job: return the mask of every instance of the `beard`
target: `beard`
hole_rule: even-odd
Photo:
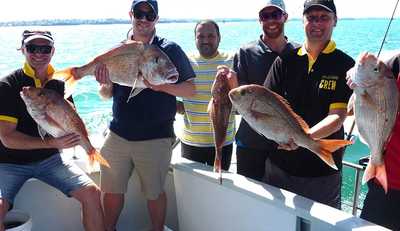
[[[212,57],[217,51],[217,47],[215,47],[211,45],[200,45],[199,47],[198,45],[199,54],[200,52],[201,56],[206,57]]]
[[[273,30],[269,29],[267,25],[263,26],[263,31],[265,36],[272,39],[275,39],[282,35],[284,29],[284,25],[282,24],[278,24],[278,23],[274,25],[278,26],[274,29]]]

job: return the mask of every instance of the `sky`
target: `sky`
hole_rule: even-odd
[[[11,21],[21,21],[41,19],[92,19],[107,18],[128,19],[128,13],[132,0],[27,0],[1,0],[0,15],[0,22]],[[159,14],[161,18],[174,18],[172,19],[197,18],[201,19],[208,18],[256,18],[259,9],[259,5],[264,3],[266,0],[248,0],[244,1],[234,0],[158,0],[159,4]],[[348,17],[354,18],[371,17],[390,17],[392,13],[397,0],[335,0],[339,18]],[[286,9],[289,14],[289,18],[297,18],[301,17],[304,0],[286,0]],[[396,17],[400,16],[399,8],[396,13]]]

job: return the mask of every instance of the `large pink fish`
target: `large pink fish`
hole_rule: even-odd
[[[396,84],[396,81],[391,71],[383,62],[378,60],[373,54],[363,53],[359,57],[353,70],[352,81],[358,85],[354,90],[355,97],[354,102],[354,111],[356,124],[360,135],[370,148],[370,155],[371,157],[363,176],[363,184],[373,178],[377,179],[387,193],[388,187],[387,176],[383,158],[384,149],[394,127],[399,105],[399,90]]]
[[[20,94],[27,107],[28,112],[38,125],[39,127],[39,133],[42,137],[47,133],[55,137],[61,137],[73,133],[80,135],[81,140],[80,144],[87,153],[89,157],[90,166],[96,161],[108,167],[110,167],[108,163],[92,145],[88,137],[88,133],[82,120],[77,113],[71,103],[64,99],[60,94],[53,90],[49,89],[30,87],[23,87],[23,88]]]
[[[66,83],[67,98],[72,93],[71,90],[76,81],[88,75],[94,75],[96,67],[100,63],[105,64],[109,71],[111,81],[120,85],[132,87],[132,91],[129,98],[133,97],[139,93],[142,89],[147,87],[143,84],[143,79],[145,79],[153,85],[158,85],[177,82],[178,78],[178,73],[176,68],[167,55],[155,45],[144,44],[140,42],[131,41],[127,41],[102,54],[101,54],[85,65],[78,67],[74,67],[54,73],[53,78],[64,80]]]
[[[353,142],[345,140],[313,139],[309,134],[309,127],[303,119],[293,111],[285,99],[274,92],[262,86],[251,84],[253,85],[246,85],[233,89],[229,92],[229,96],[235,109],[240,113],[253,129],[263,135],[267,138],[273,140],[278,143],[287,143],[291,140],[296,144],[309,150],[316,154],[319,158],[332,168],[338,170],[331,153],[336,150]]]

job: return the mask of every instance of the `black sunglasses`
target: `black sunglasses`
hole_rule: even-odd
[[[147,12],[136,9],[133,12],[134,18],[140,20],[145,18],[146,20],[151,22],[156,21],[154,20],[158,17],[157,16],[154,12],[155,11],[151,11]]]
[[[270,13],[263,11],[259,13],[259,18],[261,21],[274,20],[280,20],[284,14],[282,11],[278,10],[272,12],[268,12]]]
[[[25,46],[27,51],[32,54],[34,53],[45,54],[50,54],[52,50],[53,47],[49,45],[41,45],[29,44]]]

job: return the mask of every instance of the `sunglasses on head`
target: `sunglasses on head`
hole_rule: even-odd
[[[151,11],[147,12],[136,9],[133,12],[134,18],[140,20],[145,18],[146,20],[151,22],[156,21],[154,20],[158,17],[157,16],[154,12],[155,11]]]
[[[28,53],[35,54],[33,53],[46,54],[50,54],[52,50],[53,47],[49,45],[41,45],[29,44],[25,46]]]
[[[280,20],[284,14],[282,11],[278,10],[271,12],[267,12],[263,11],[259,13],[259,18],[261,21],[274,20]]]

